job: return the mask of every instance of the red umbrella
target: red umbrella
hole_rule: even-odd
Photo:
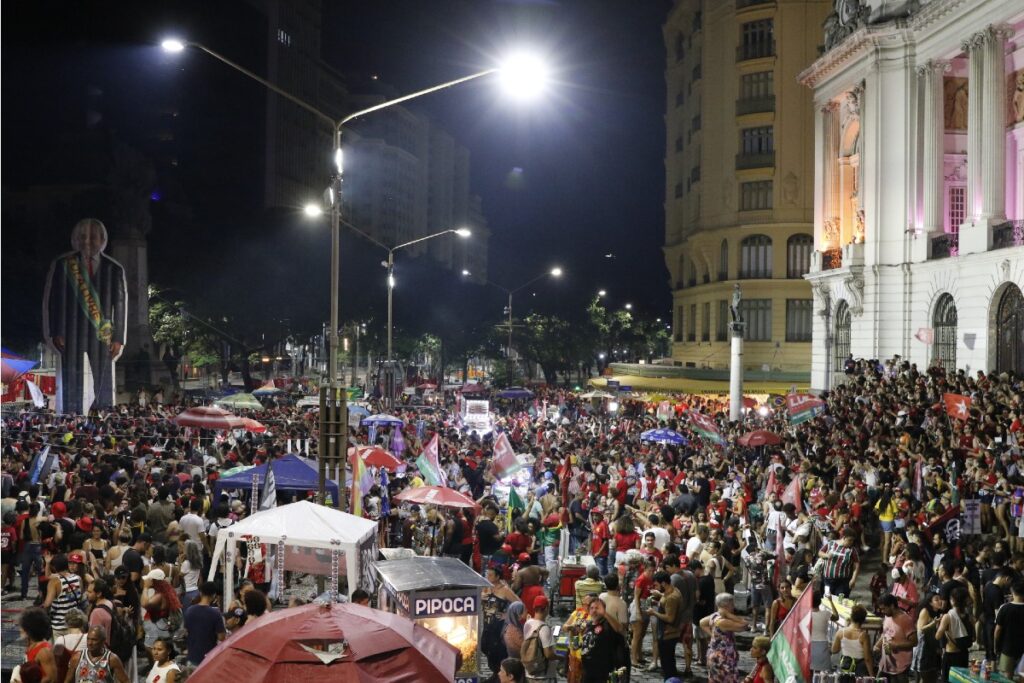
[[[381,467],[391,472],[395,472],[402,463],[399,459],[385,450],[377,446],[360,446],[357,448],[349,448],[348,452],[350,459],[357,452],[367,466]]]
[[[454,679],[459,654],[457,649],[425,628],[401,616],[350,603],[312,604],[268,613],[243,627],[211,651],[189,678],[196,683],[222,683],[229,680],[244,680],[248,683],[327,680],[348,683],[368,683],[379,681],[398,683],[449,683]]]
[[[765,430],[755,430],[740,437],[738,441],[741,445],[749,447],[757,447],[767,445],[776,445],[781,444],[782,440],[780,436]]]
[[[393,497],[396,501],[456,508],[478,508],[477,503],[463,494],[451,488],[439,486],[421,486],[407,489]]]
[[[266,427],[254,420],[237,416],[224,409],[213,406],[202,406],[188,409],[174,418],[173,422],[179,426],[218,430],[244,429],[248,431],[266,431]]]

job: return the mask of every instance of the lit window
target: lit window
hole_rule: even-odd
[[[287,47],[291,47],[292,40],[289,33],[284,30],[280,28],[277,31],[277,39],[279,43]]]

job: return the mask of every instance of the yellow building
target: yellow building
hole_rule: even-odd
[[[812,291],[805,279],[813,249],[814,182],[814,120],[811,96],[797,81],[797,75],[817,57],[822,23],[833,5],[829,0],[676,0],[663,29],[667,55],[665,257],[673,288],[673,359],[684,367],[728,370],[730,353],[728,337],[729,305],[736,282],[742,290],[741,314],[746,323],[745,369],[804,376],[811,369]]]

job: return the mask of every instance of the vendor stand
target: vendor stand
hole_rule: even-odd
[[[413,558],[378,561],[373,566],[380,579],[377,608],[404,616],[423,626],[460,650],[462,654],[461,664],[455,676],[455,683],[478,683],[481,676],[480,667],[481,655],[479,647],[482,624],[481,591],[491,586],[488,581],[456,558],[418,556]]]

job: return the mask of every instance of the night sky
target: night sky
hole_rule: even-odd
[[[292,215],[256,213],[252,188],[263,181],[251,176],[244,141],[261,126],[262,91],[212,60],[195,54],[175,65],[153,45],[170,32],[184,33],[257,68],[263,56],[239,51],[240,35],[262,29],[249,3],[227,0],[220,2],[3,3],[3,335],[6,344],[24,345],[39,338],[39,302],[48,261],[65,250],[77,207],[64,207],[59,185],[105,173],[92,155],[100,137],[113,135],[148,155],[160,155],[160,146],[139,141],[139,132],[166,98],[183,105],[175,141],[180,162],[174,173],[155,176],[150,263],[152,279],[173,288],[211,316],[219,305],[239,306],[227,314],[286,319],[311,332],[326,313],[326,238]],[[325,61],[345,75],[373,75],[402,93],[490,67],[513,46],[530,46],[548,57],[554,79],[543,99],[526,105],[504,99],[493,83],[479,82],[420,100],[415,104],[471,151],[471,190],[481,196],[491,232],[489,280],[513,287],[558,263],[567,271],[563,281],[537,287],[536,308],[577,319],[598,288],[608,289],[610,306],[631,302],[640,315],[669,317],[670,295],[661,250],[664,227],[664,54],[660,27],[669,6],[668,0],[563,2],[532,0],[324,2],[322,54]],[[384,288],[376,254],[348,238],[342,315],[379,315]],[[454,293],[458,300],[441,313],[418,301],[398,298],[397,315],[500,317],[501,293],[466,285],[449,273],[438,286],[437,299]],[[31,210],[11,208],[10,196],[24,197],[35,186]],[[239,303],[237,282],[248,280],[251,301]],[[430,267],[407,264],[412,286]],[[210,292],[233,292],[220,303]],[[293,278],[297,267],[309,277]]]

